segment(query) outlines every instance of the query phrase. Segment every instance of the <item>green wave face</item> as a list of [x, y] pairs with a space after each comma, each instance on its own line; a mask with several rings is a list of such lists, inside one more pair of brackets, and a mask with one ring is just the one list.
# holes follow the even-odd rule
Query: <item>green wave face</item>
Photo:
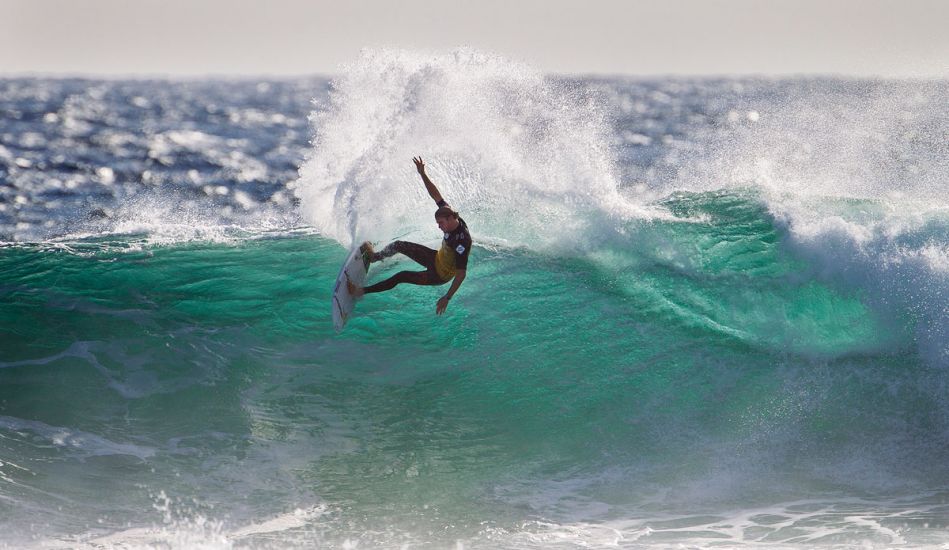
[[[680, 517], [705, 518], [705, 535], [681, 534], [674, 540], [701, 541], [724, 511], [812, 499], [861, 498], [885, 507], [880, 498], [946, 492], [946, 432], [945, 371], [921, 356], [915, 342], [920, 317], [879, 308], [862, 287], [823, 274], [814, 259], [788, 243], [788, 227], [773, 218], [753, 192], [674, 194], [661, 205], [677, 216], [671, 220], [622, 222], [582, 251], [567, 256], [528, 248], [475, 247], [467, 280], [443, 317], [433, 315], [439, 289], [405, 286], [363, 299], [343, 334], [332, 330], [329, 293], [346, 251], [334, 241], [307, 234], [251, 235], [224, 243], [142, 244], [135, 235], [1, 247], [0, 359], [0, 507], [14, 522], [27, 520], [36, 506], [56, 511], [45, 519], [51, 532], [75, 533], [75, 517], [100, 520], [105, 529], [157, 521], [155, 503], [164, 503], [165, 525], [194, 527], [195, 518], [225, 518], [220, 529], [287, 512], [287, 505], [324, 510], [282, 535], [286, 544], [393, 544], [531, 547], [549, 535], [544, 526], [638, 518]], [[398, 259], [371, 268], [371, 282], [411, 266]], [[266, 545], [266, 535], [250, 533], [244, 542]], [[617, 528], [628, 536], [646, 522]], [[88, 501], [91, 484], [101, 499]]]

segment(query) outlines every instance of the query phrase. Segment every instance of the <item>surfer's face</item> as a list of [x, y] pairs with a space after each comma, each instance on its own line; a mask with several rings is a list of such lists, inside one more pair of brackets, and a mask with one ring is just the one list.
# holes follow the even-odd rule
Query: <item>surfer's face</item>
[[458, 223], [459, 223], [457, 219], [452, 217], [436, 217], [435, 220], [439, 228], [443, 232], [449, 232], [457, 228]]

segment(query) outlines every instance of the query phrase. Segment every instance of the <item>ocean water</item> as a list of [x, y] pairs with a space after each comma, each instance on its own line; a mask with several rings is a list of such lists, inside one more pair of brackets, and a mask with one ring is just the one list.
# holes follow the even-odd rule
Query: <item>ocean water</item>
[[[515, 62], [469, 50], [439, 54], [369, 49], [332, 79], [173, 81], [16, 78], [0, 80], [0, 548], [852, 548], [945, 548], [949, 532], [949, 82], [826, 78], [615, 79], [548, 76]], [[344, 332], [332, 329], [330, 289], [351, 244], [408, 239], [435, 247], [440, 238], [429, 201], [410, 160], [425, 157], [433, 181], [468, 222], [475, 242], [468, 277], [443, 317], [433, 313], [442, 289], [406, 286], [364, 298]], [[391, 258], [369, 272], [374, 281], [410, 265]]]

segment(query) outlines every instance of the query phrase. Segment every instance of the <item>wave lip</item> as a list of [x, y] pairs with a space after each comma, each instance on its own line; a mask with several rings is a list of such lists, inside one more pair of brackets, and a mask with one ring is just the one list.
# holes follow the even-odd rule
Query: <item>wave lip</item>
[[884, 199], [841, 200], [784, 197], [768, 206], [788, 229], [788, 244], [795, 253], [813, 262], [817, 276], [858, 294], [894, 335], [903, 335], [904, 340], [911, 341], [927, 363], [940, 368], [949, 367], [949, 237], [949, 210], [942, 204], [920, 204], [913, 201], [894, 202]]

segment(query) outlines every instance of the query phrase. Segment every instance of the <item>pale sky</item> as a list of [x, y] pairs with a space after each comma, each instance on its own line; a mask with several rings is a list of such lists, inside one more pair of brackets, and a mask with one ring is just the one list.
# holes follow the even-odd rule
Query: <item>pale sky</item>
[[551, 73], [636, 75], [829, 74], [872, 76], [949, 78], [949, 0], [589, 0], [577, 1], [535, 0], [177, 0], [0, 0], [0, 74], [108, 75], [113, 76], [289, 75], [336, 74], [344, 63], [355, 60], [363, 47], [379, 47], [446, 51], [463, 46], [495, 53]]

